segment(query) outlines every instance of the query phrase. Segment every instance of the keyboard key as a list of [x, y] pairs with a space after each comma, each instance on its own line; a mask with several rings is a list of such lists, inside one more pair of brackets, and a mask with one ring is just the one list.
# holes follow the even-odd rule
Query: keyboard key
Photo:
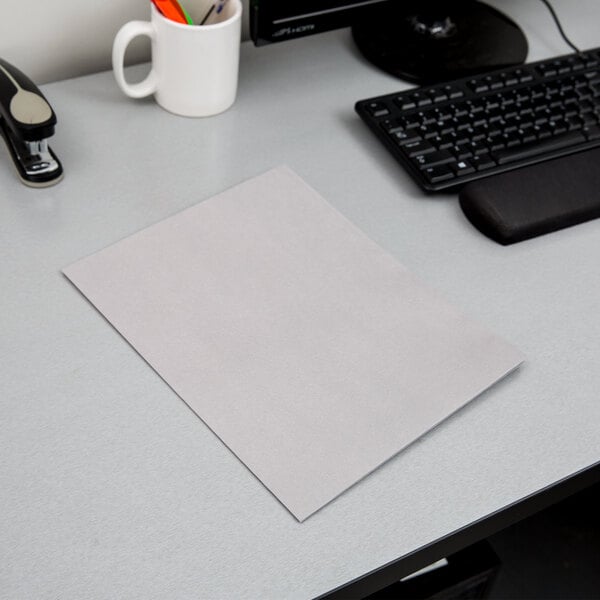
[[579, 112], [578, 107], [569, 106], [571, 107], [566, 108], [565, 112], [564, 113], [564, 117], [568, 120], [571, 118], [578, 116], [580, 111]]
[[472, 123], [471, 119], [467, 116], [463, 116], [461, 117], [455, 118], [453, 122], [455, 128], [459, 131], [464, 129], [468, 129], [471, 127]]
[[436, 143], [439, 150], [442, 150], [453, 147], [457, 141], [457, 137], [455, 133], [451, 133], [446, 135], [442, 135], [436, 140], [433, 141]]
[[432, 99], [428, 96], [426, 92], [422, 91], [418, 91], [412, 93], [410, 97], [415, 104], [420, 107], [428, 106], [432, 104]]
[[514, 106], [516, 102], [514, 94], [510, 94], [502, 97], [501, 106], [502, 107], [504, 108], [510, 106]]
[[536, 131], [538, 139], [540, 140], [552, 137], [553, 134], [551, 129], [546, 125], [543, 125], [539, 126], [535, 126], [534, 129]]
[[476, 115], [485, 111], [486, 107], [486, 103], [482, 101], [473, 101], [469, 103], [469, 105], [468, 109], [471, 115]]
[[423, 169], [434, 166], [450, 163], [455, 161], [455, 156], [446, 150], [442, 150], [417, 156], [413, 158], [413, 162], [421, 169]]
[[571, 116], [566, 119], [568, 130], [570, 131], [583, 128], [583, 121], [577, 116]]
[[401, 146], [403, 146], [406, 144], [419, 141], [422, 139], [414, 130], [410, 130], [406, 131], [404, 130], [400, 130], [394, 133], [390, 136]]
[[444, 121], [452, 119], [454, 116], [454, 112], [448, 107], [445, 107], [441, 108], [437, 108], [435, 109], [435, 113], [437, 116], [437, 120], [440, 121]]
[[365, 107], [370, 113], [373, 116], [377, 118], [390, 115], [390, 111], [384, 103], [380, 102], [372, 102]]
[[470, 145], [470, 149], [474, 156], [480, 156], [489, 153], [489, 148], [485, 141], [473, 141]]
[[537, 69], [541, 76], [545, 78], [550, 77], [557, 75], [557, 70], [555, 66], [553, 65], [542, 65]]
[[436, 129], [432, 127], [428, 126], [423, 126], [415, 130], [425, 139], [432, 139], [438, 136], [438, 133]]
[[422, 125], [428, 125], [437, 121], [437, 114], [432, 109], [428, 111], [422, 111], [416, 114], [418, 118], [420, 118]]
[[464, 92], [459, 88], [455, 86], [449, 85], [447, 85], [443, 87], [446, 93], [447, 93], [449, 98], [454, 100], [460, 98], [464, 97]]
[[457, 160], [463, 160], [469, 158], [473, 156], [473, 152], [470, 148], [470, 145], [463, 146], [456, 146], [450, 150]]
[[522, 118], [529, 115], [532, 115], [534, 111], [533, 106], [534, 105], [528, 104], [522, 104], [519, 110], [519, 116]]
[[585, 100], [579, 103], [579, 110], [580, 114], [586, 114], [592, 112], [594, 109], [594, 104], [588, 100]]
[[532, 100], [537, 100], [543, 98], [545, 95], [545, 87], [542, 85], [537, 85], [531, 88], [531, 96], [530, 96]]
[[401, 110], [406, 111], [416, 108], [416, 103], [412, 100], [408, 98], [405, 98], [401, 97], [396, 100], [401, 109]]
[[559, 120], [555, 120], [553, 126], [551, 125], [553, 130], [553, 134], [555, 135], [559, 135], [564, 133], [568, 131], [568, 129], [567, 122], [563, 119], [557, 119]]
[[496, 162], [488, 155], [484, 155], [478, 156], [473, 157], [470, 161], [473, 167], [478, 171], [485, 170], [496, 166]]
[[416, 116], [412, 116], [410, 117], [406, 117], [402, 122], [404, 128], [407, 129], [419, 128], [421, 126], [421, 122]]
[[489, 91], [489, 87], [486, 83], [482, 81], [477, 79], [472, 79], [468, 84], [469, 87], [477, 94], [478, 94]]
[[502, 111], [498, 108], [499, 109], [489, 110], [487, 113], [487, 123], [492, 124], [503, 119], [504, 115]]
[[448, 166], [444, 165], [438, 165], [440, 166], [429, 167], [421, 171], [428, 181], [432, 183], [436, 183], [452, 179], [455, 177], [454, 173]]
[[469, 161], [463, 161], [459, 161], [450, 165], [451, 168], [458, 177], [469, 174], [474, 173], [475, 169]]
[[499, 108], [502, 104], [504, 98], [500, 95], [496, 95], [494, 96], [490, 96], [486, 97], [486, 101], [485, 110], [487, 111]]
[[433, 152], [437, 149], [427, 141], [423, 140], [418, 141], [411, 142], [403, 145], [403, 149], [406, 154], [411, 158], [417, 156], [422, 155]]
[[436, 89], [430, 91], [430, 96], [432, 100], [433, 103], [439, 103], [447, 100], [448, 99], [448, 95], [442, 90]]
[[393, 134], [399, 131], [405, 130], [405, 125], [404, 120], [396, 119], [386, 119], [380, 123], [381, 127], [385, 131], [389, 134]]
[[470, 136], [472, 141], [474, 142], [485, 139], [488, 135], [488, 129], [485, 127], [475, 127], [470, 132]]
[[598, 125], [594, 125], [583, 130], [583, 132], [589, 141], [600, 139], [600, 128]]
[[509, 148], [521, 145], [522, 143], [522, 138], [517, 134], [512, 133], [514, 134], [508, 134], [505, 138], [506, 147]]

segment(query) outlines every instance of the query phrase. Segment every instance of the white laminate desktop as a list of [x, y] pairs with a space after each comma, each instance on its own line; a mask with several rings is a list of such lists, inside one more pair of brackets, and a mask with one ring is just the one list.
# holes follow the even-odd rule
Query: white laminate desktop
[[[354, 101], [407, 87], [370, 66], [355, 51], [347, 30], [259, 49], [243, 44], [239, 96], [234, 108], [214, 118], [193, 120], [169, 115], [150, 100], [135, 102], [120, 95], [110, 71], [43, 87], [60, 120], [51, 144], [65, 165], [65, 181], [47, 190], [28, 190], [15, 178], [5, 148], [0, 149], [0, 247], [2, 251], [0, 309], [0, 598], [311, 598], [364, 575], [596, 462], [600, 456], [599, 426], [600, 286], [596, 259], [600, 252], [600, 220], [509, 247], [500, 247], [470, 227], [453, 196], [423, 196], [352, 111]], [[290, 166], [348, 218], [448, 300], [516, 344], [528, 357], [524, 366], [302, 524], [296, 521], [59, 273], [62, 266], [282, 162]], [[512, 3], [511, 11], [528, 33], [532, 59], [567, 52], [550, 20], [533, 18], [538, 2]], [[569, 15], [570, 35], [585, 47], [600, 44], [589, 2], [586, 12]], [[140, 78], [144, 66], [129, 71]]]

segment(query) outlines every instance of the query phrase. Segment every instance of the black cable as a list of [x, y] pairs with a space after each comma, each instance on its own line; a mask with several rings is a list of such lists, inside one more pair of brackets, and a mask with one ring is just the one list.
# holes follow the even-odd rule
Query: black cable
[[552, 6], [548, 0], [541, 0], [546, 6], [550, 12], [562, 37], [567, 44], [577, 53], [582, 53], [570, 40], [566, 35], [556, 14]]

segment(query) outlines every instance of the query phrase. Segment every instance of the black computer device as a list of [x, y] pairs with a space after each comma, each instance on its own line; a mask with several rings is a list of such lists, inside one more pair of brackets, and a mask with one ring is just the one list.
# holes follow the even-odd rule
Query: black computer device
[[380, 68], [403, 79], [418, 83], [433, 83], [467, 75], [472, 73], [523, 63], [527, 54], [527, 40], [517, 24], [503, 14], [487, 4], [472, 0], [251, 0], [250, 11], [251, 36], [257, 45], [281, 41], [342, 27], [352, 26], [353, 37], [359, 49], [367, 59]]
[[600, 146], [600, 48], [516, 67], [506, 68], [456, 80], [366, 99], [356, 103], [356, 111], [371, 130], [422, 189], [431, 192], [457, 189], [475, 180]]

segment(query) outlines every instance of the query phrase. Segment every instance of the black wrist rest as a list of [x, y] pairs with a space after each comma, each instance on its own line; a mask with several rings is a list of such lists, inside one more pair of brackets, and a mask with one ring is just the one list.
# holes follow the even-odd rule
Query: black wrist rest
[[578, 224], [600, 216], [600, 149], [593, 149], [526, 167], [467, 184], [459, 194], [460, 206], [471, 223], [485, 235], [502, 244], [507, 245]]

